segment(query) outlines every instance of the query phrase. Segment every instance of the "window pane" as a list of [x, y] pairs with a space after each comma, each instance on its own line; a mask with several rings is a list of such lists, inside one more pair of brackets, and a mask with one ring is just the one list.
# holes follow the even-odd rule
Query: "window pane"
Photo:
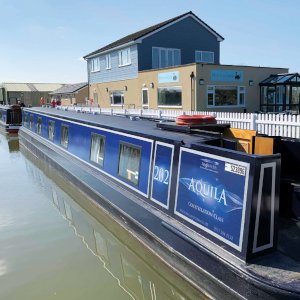
[[105, 139], [104, 137], [97, 134], [92, 133], [91, 141], [91, 145], [90, 160], [100, 165], [101, 166], [103, 166], [104, 158], [104, 153]]
[[291, 104], [299, 104], [300, 100], [300, 87], [292, 87], [292, 91]]
[[137, 185], [138, 184], [139, 176], [140, 161], [141, 155], [141, 151], [142, 150], [137, 147], [126, 144], [121, 143], [120, 145], [119, 164], [119, 169], [118, 171], [119, 175], [127, 179], [133, 183]]
[[167, 87], [165, 88], [158, 88], [158, 105], [171, 106], [181, 106], [182, 104], [182, 93], [181, 88], [175, 87]]
[[180, 50], [176, 49], [174, 51], [174, 65], [180, 65], [181, 63], [181, 57], [180, 52], [181, 54]]
[[208, 104], [209, 106], [214, 105], [213, 100], [213, 93], [208, 93]]
[[38, 117], [37, 122], [37, 132], [40, 136], [42, 132], [42, 118], [40, 117]]
[[167, 51], [165, 49], [161, 49], [160, 58], [161, 56], [160, 67], [162, 68], [167, 67]]
[[30, 124], [29, 125], [30, 129], [33, 129], [34, 120], [34, 116], [32, 115], [30, 115]]
[[237, 87], [233, 86], [216, 86], [215, 89], [215, 106], [220, 106], [235, 105], [239, 104], [237, 102]]
[[68, 147], [68, 126], [64, 125], [62, 125], [61, 128], [61, 145], [66, 148]]
[[148, 105], [148, 90], [142, 90], [142, 99], [143, 105]]
[[212, 63], [214, 62], [214, 54], [213, 52], [203, 51], [202, 54], [202, 60], [203, 62]]
[[173, 55], [174, 51], [172, 50], [168, 50], [168, 60], [167, 65], [170, 66], [174, 66], [174, 62]]
[[[27, 127], [28, 127], [28, 113], [25, 113], [24, 116], [24, 126]], [[0, 112], [0, 120], [2, 116], [2, 112]]]
[[49, 121], [48, 124], [48, 136], [49, 140], [54, 141], [54, 134], [55, 122], [53, 121]]
[[159, 68], [159, 49], [157, 48], [152, 48], [152, 68]]

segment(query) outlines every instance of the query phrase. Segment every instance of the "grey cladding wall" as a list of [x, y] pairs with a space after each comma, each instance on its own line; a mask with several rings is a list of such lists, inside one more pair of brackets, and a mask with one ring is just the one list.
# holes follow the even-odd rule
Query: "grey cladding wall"
[[141, 44], [138, 44], [138, 51], [139, 71], [153, 68], [152, 67], [152, 47], [157, 47], [176, 48], [181, 49], [181, 64], [186, 64], [195, 62], [195, 51], [198, 50], [214, 52], [214, 64], [220, 64], [220, 44], [217, 40], [217, 37], [211, 33], [191, 17], [189, 17], [172, 25], [144, 39]]

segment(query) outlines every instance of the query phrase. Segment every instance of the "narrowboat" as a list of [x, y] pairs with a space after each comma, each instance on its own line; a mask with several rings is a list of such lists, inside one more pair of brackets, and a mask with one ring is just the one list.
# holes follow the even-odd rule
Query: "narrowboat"
[[226, 299], [300, 299], [300, 286], [299, 221], [281, 215], [280, 210], [292, 199], [280, 197], [281, 173], [281, 155], [267, 149], [275, 146], [267, 141], [268, 137], [256, 137], [255, 142], [256, 154], [251, 154], [254, 147], [253, 136], [247, 141], [244, 132], [239, 140], [231, 137], [232, 132], [226, 124], [187, 125], [183, 126], [170, 123], [158, 123], [144, 119], [71, 112], [52, 108], [24, 108], [23, 113], [23, 125], [20, 131], [20, 141], [21, 145], [56, 168], [72, 184], [78, 187], [110, 215], [119, 220], [134, 235], [184, 278], [213, 298]]
[[18, 105], [0, 105], [0, 127], [5, 131], [11, 133], [17, 133], [22, 123], [22, 114], [21, 107]]

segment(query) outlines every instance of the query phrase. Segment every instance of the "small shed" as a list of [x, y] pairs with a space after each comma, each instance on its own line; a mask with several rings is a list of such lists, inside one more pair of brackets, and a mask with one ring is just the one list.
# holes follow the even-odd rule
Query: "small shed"
[[85, 83], [69, 84], [64, 86], [48, 94], [51, 96], [51, 100], [56, 100], [56, 101], [61, 103], [61, 105], [70, 105], [85, 104], [88, 98], [88, 82], [83, 82]]

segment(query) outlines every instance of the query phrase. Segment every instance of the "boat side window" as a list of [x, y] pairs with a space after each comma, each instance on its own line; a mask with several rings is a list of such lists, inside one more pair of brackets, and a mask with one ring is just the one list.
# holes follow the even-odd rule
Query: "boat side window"
[[34, 117], [31, 113], [30, 117], [29, 128], [32, 129], [33, 129], [34, 121]]
[[137, 185], [139, 180], [139, 174], [141, 155], [141, 148], [133, 145], [121, 142], [120, 145], [119, 156], [119, 160], [118, 173], [121, 177], [125, 178], [134, 184]]
[[91, 136], [91, 142], [90, 159], [93, 163], [94, 162], [102, 167], [103, 167], [104, 159], [105, 138], [106, 137], [93, 133], [92, 133]]
[[37, 132], [40, 136], [42, 133], [42, 117], [38, 117], [37, 122]]
[[24, 113], [24, 126], [27, 127], [28, 127], [28, 113]]
[[62, 124], [61, 127], [61, 145], [66, 148], [68, 148], [68, 135], [69, 127], [66, 125]]
[[49, 140], [54, 141], [54, 134], [55, 122], [51, 120], [49, 120], [48, 125], [48, 138]]

